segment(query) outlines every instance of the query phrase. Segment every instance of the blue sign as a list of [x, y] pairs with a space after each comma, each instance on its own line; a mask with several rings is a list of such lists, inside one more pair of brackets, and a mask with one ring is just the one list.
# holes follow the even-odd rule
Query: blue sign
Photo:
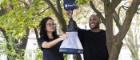
[[67, 10], [73, 10], [77, 8], [76, 1], [74, 0], [64, 0], [64, 9]]

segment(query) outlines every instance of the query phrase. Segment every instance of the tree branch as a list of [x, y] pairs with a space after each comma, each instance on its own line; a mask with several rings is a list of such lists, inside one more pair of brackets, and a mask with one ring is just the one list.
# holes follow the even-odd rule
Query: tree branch
[[48, 7], [46, 8], [42, 11], [37, 13], [38, 17], [39, 16], [51, 7]]
[[116, 10], [114, 8], [113, 10], [110, 2], [110, 0], [109, 1], [107, 0], [102, 1], [104, 2], [104, 6], [105, 18], [106, 34], [106, 39], [107, 41], [106, 42], [109, 55], [111, 52], [111, 48], [113, 44], [113, 13], [115, 12], [112, 12]]
[[62, 0], [57, 0], [56, 5], [57, 3], [57, 10], [60, 12], [58, 12], [63, 18], [63, 14], [60, 2]]
[[[61, 19], [59, 20], [63, 20], [61, 21], [65, 20], [64, 17], [63, 12], [60, 1], [62, 0], [57, 0], [56, 4], [57, 3], [58, 14], [59, 12]], [[64, 21], [63, 23], [65, 23]]]
[[0, 16], [1, 16], [7, 13], [7, 10], [2, 7], [0, 7], [1, 8], [0, 11]]
[[120, 30], [121, 24], [119, 23], [120, 19], [119, 14], [117, 14], [116, 10], [113, 14], [113, 17], [116, 24], [119, 30]]
[[36, 36], [37, 42], [39, 40], [39, 36], [37, 28], [34, 28], [34, 31]]
[[6, 40], [7, 42], [8, 40], [8, 36], [6, 35], [6, 31], [2, 28], [0, 26], [0, 31], [3, 33], [4, 37]]
[[123, 6], [119, 7], [118, 11], [118, 15], [120, 15], [120, 12], [122, 7]]
[[100, 0], [103, 2], [106, 4], [106, 3], [110, 3], [110, 0]]
[[97, 14], [101, 19], [103, 23], [105, 23], [105, 19], [102, 14], [99, 10], [97, 10], [92, 1], [90, 1], [90, 5], [91, 7]]
[[36, 37], [37, 42], [39, 47], [41, 47], [41, 42], [38, 40], [40, 40], [39, 35], [37, 28], [34, 27], [34, 30]]
[[130, 27], [131, 23], [132, 20], [134, 16], [138, 9], [138, 7], [140, 4], [140, 0], [133, 0], [132, 4], [131, 5], [126, 12], [126, 16], [122, 26], [120, 29], [119, 33], [114, 37], [117, 38], [121, 38], [118, 40], [122, 40], [125, 36]]
[[59, 14], [57, 10], [54, 6], [50, 0], [44, 0], [51, 8], [57, 17], [58, 15], [59, 17]]
[[122, 0], [112, 0], [111, 7], [112, 5], [112, 9], [114, 9], [119, 5]]

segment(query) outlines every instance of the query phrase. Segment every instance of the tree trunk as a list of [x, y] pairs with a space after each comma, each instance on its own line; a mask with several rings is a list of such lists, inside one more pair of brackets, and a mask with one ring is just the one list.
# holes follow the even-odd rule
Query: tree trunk
[[109, 57], [110, 55], [109, 60], [118, 60], [119, 54], [123, 43], [121, 42], [122, 43], [118, 42], [113, 42], [113, 43], [110, 54], [109, 53]]
[[[0, 30], [4, 36], [4, 37], [6, 41], [6, 47], [8, 48], [5, 48], [9, 50], [10, 48], [9, 49], [10, 45], [8, 44], [9, 42], [8, 41], [8, 37], [5, 30], [2, 28], [0, 28]], [[7, 54], [7, 59], [9, 60], [9, 56]]]
[[[26, 35], [21, 39], [21, 43], [17, 45], [19, 46], [15, 47], [17, 48], [16, 51], [17, 55], [19, 55], [19, 59], [24, 60], [24, 56], [27, 43], [29, 34], [29, 29], [27, 27], [26, 31]], [[18, 41], [18, 43], [19, 43], [19, 42]]]
[[34, 28], [34, 30], [36, 37], [37, 42], [39, 47], [40, 47], [39, 44], [40, 44], [39, 41], [39, 36], [37, 28]]
[[[104, 2], [104, 6], [105, 18], [100, 11], [96, 9], [96, 8], [92, 2], [93, 1], [90, 1], [90, 5], [91, 7], [97, 14], [102, 20], [105, 25], [106, 29], [106, 32], [107, 46], [109, 54], [109, 60], [118, 60], [118, 57], [123, 43], [122, 42], [122, 41], [130, 27], [132, 20], [134, 16], [137, 11], [138, 7], [140, 4], [140, 0], [133, 0], [130, 6], [129, 6], [127, 11], [126, 12], [126, 16], [122, 25], [119, 23], [119, 20], [117, 20], [116, 19], [117, 16], [117, 19], [119, 19], [118, 16], [119, 18], [119, 14], [115, 13], [115, 16], [114, 13], [116, 8], [119, 4], [121, 1], [122, 0], [112, 0], [112, 2], [109, 0], [102, 0], [103, 4]], [[113, 26], [114, 28], [113, 23], [113, 21], [114, 19], [119, 30], [119, 33], [118, 31], [117, 35], [114, 36], [113, 33]], [[115, 18], [113, 18], [114, 16]]]
[[[14, 59], [18, 56], [20, 60], [21, 59], [22, 60], [22, 59], [24, 60], [24, 51], [26, 47], [27, 41], [28, 40], [28, 35], [29, 35], [29, 29], [26, 30], [26, 35], [21, 39], [22, 42], [17, 46], [15, 44], [17, 44], [15, 42], [12, 42], [12, 43], [14, 43], [14, 45], [12, 45], [10, 44], [11, 42], [9, 41], [9, 37], [7, 36], [6, 31], [4, 29], [0, 28], [0, 31], [2, 32], [6, 40], [6, 43], [7, 43], [7, 50], [9, 51], [9, 50], [11, 50], [11, 48], [14, 48], [16, 52], [16, 55], [14, 55], [12, 56], [12, 55], [9, 55], [9, 52], [8, 55], [7, 55], [8, 57], [7, 58], [8, 60], [11, 60], [11, 58]], [[16, 55], [18, 55], [16, 56]], [[14, 58], [13, 58], [14, 57]]]

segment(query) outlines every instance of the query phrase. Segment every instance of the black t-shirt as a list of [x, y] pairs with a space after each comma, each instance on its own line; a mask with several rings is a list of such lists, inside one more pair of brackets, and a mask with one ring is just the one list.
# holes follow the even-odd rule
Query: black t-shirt
[[[54, 40], [54, 39], [49, 39], [45, 37], [40, 37], [39, 44], [41, 49], [43, 53], [43, 60], [65, 60], [63, 59], [63, 54], [59, 52], [59, 48], [61, 44], [61, 42], [58, 43], [54, 46], [50, 48], [43, 48], [41, 46], [42, 45], [42, 42], [47, 41], [47, 42], [50, 42], [51, 41]], [[57, 39], [55, 38], [55, 39]]]
[[83, 30], [79, 29], [78, 32], [79, 39], [80, 39], [84, 49], [83, 49], [84, 51], [83, 55], [84, 53], [84, 60], [108, 60], [108, 53], [106, 43], [106, 35], [104, 30], [102, 30], [99, 32], [93, 32], [90, 30]]

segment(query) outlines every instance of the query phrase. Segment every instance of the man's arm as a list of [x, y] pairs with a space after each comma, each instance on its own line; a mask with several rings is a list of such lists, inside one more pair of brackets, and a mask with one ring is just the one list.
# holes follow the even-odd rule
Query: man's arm
[[82, 43], [86, 34], [86, 30], [82, 29], [79, 28], [75, 20], [74, 21], [72, 17], [73, 11], [67, 11], [67, 13], [68, 17], [73, 24], [74, 26], [75, 29], [76, 27], [78, 34], [79, 38], [81, 41]]

